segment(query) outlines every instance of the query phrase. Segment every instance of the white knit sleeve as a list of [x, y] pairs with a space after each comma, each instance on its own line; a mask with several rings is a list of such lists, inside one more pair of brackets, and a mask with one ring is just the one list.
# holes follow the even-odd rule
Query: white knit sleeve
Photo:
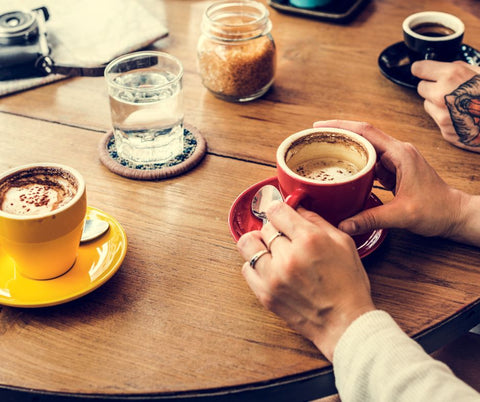
[[353, 322], [340, 339], [335, 349], [333, 363], [336, 385], [342, 402], [396, 401], [403, 402], [427, 401], [431, 402], [444, 401], [480, 401], [480, 394], [456, 377], [446, 365], [434, 359], [423, 350], [421, 346], [403, 332], [387, 312], [376, 310], [363, 315]]

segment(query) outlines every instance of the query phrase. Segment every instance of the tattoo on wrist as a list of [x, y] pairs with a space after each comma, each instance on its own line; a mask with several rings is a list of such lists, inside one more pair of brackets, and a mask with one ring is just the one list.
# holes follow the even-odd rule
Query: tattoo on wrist
[[450, 94], [445, 96], [445, 102], [450, 114], [453, 125], [460, 142], [470, 147], [480, 147], [480, 74], [473, 77], [461, 85], [454, 91]]

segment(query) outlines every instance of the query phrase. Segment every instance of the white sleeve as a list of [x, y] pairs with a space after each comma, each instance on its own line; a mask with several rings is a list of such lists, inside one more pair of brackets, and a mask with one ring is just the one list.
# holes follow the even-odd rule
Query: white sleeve
[[365, 314], [354, 321], [341, 337], [334, 351], [333, 364], [337, 389], [342, 402], [396, 401], [401, 402], [432, 401], [480, 401], [480, 394], [456, 377], [445, 364], [434, 359], [423, 350], [420, 345], [403, 332], [388, 313], [377, 310]]

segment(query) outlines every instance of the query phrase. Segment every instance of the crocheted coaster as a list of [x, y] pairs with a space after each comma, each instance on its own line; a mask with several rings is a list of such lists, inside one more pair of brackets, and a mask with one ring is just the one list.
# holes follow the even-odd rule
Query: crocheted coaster
[[158, 180], [176, 176], [182, 174], [196, 166], [203, 158], [207, 150], [206, 142], [199, 130], [194, 127], [189, 125], [184, 125], [184, 148], [183, 153], [164, 163], [140, 164], [121, 158], [117, 153], [113, 131], [109, 131], [102, 139], [99, 144], [99, 154], [101, 162], [110, 170], [119, 175], [129, 178], [139, 180]]

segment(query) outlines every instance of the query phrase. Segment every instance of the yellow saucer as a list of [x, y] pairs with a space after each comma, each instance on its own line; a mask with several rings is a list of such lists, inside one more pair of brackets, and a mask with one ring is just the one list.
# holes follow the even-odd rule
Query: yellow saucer
[[101, 286], [116, 273], [124, 259], [127, 249], [127, 240], [125, 232], [117, 220], [96, 208], [88, 207], [87, 218], [95, 218], [107, 221], [110, 225], [109, 230], [102, 236], [97, 239], [87, 243], [81, 244], [75, 264], [69, 271], [59, 277], [48, 280], [35, 280], [24, 277], [16, 271], [13, 261], [0, 249], [0, 304], [16, 307], [43, 307], [56, 305], [76, 299], [89, 293]]

